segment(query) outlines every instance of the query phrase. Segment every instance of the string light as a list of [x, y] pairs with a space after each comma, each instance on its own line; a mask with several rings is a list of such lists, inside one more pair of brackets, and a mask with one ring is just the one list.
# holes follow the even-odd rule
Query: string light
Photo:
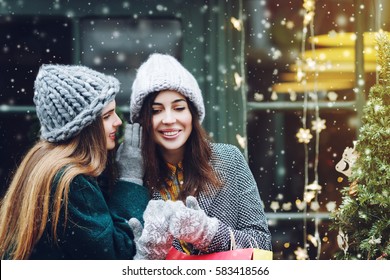
[[[246, 82], [245, 73], [245, 35], [243, 23], [243, 4], [242, 0], [239, 0], [238, 18], [234, 17], [231, 17], [230, 21], [235, 29], [240, 33], [240, 51], [239, 72], [234, 72], [234, 80], [236, 85], [235, 90], [240, 90], [242, 101], [243, 107], [244, 107], [242, 111], [243, 115], [244, 131], [244, 135], [246, 135], [246, 93], [246, 89], [245, 80]], [[248, 157], [247, 140], [246, 136], [241, 136], [240, 134], [236, 134], [236, 138], [238, 143], [243, 150], [246, 157]]]
[[323, 119], [322, 119], [319, 118], [314, 121], [312, 121], [312, 129], [313, 131], [320, 132], [326, 128], [325, 122], [327, 121]]
[[313, 137], [309, 129], [302, 128], [301, 127], [296, 135], [297, 138], [299, 143], [303, 143], [308, 144], [312, 138]]
[[[317, 254], [316, 258], [319, 259], [321, 250], [321, 240], [319, 234], [319, 218], [316, 216], [314, 220], [315, 228], [314, 236], [307, 234], [307, 221], [306, 216], [307, 210], [307, 206], [310, 202], [310, 209], [316, 212], [320, 209], [318, 201], [318, 195], [322, 188], [318, 183], [319, 135], [322, 130], [326, 128], [325, 124], [325, 120], [320, 119], [319, 115], [318, 96], [318, 91], [321, 86], [318, 82], [319, 70], [320, 68], [317, 62], [325, 59], [325, 54], [316, 54], [315, 46], [312, 40], [310, 52], [306, 52], [305, 48], [308, 29], [312, 38], [314, 35], [315, 0], [304, 0], [303, 5], [304, 10], [302, 43], [301, 48], [301, 57], [297, 61], [297, 81], [301, 84], [304, 89], [304, 104], [302, 120], [302, 126], [296, 135], [298, 142], [304, 144], [305, 160], [304, 180], [305, 186], [303, 196], [305, 203], [303, 210], [304, 212], [303, 248], [298, 247], [295, 253], [297, 259], [308, 258], [307, 251], [308, 246], [307, 239], [317, 248]], [[309, 94], [315, 105], [315, 121], [312, 121], [312, 129], [315, 133], [315, 148], [314, 171], [314, 183], [308, 184], [309, 176], [309, 152], [308, 145], [313, 137], [306, 125], [307, 121], [308, 102]], [[311, 83], [308, 83], [308, 77], [305, 72], [304, 69], [314, 73]]]
[[242, 78], [239, 74], [240, 73], [235, 72], [234, 75], [234, 77], [236, 85], [235, 89], [236, 89], [240, 88], [242, 83], [243, 83], [243, 79]]
[[236, 31], [242, 31], [242, 24], [241, 20], [234, 18], [236, 17], [231, 17], [231, 19], [230, 20], [233, 25], [234, 28], [238, 30]]
[[242, 149], [245, 149], [246, 147], [246, 137], [241, 136], [240, 134], [236, 134], [236, 138], [238, 143]]

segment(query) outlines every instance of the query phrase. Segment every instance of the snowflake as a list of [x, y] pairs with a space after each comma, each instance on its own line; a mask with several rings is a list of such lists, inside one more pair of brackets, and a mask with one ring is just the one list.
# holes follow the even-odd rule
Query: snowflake
[[307, 250], [300, 247], [298, 247], [297, 250], [294, 251], [297, 260], [304, 260], [308, 259], [308, 255]]
[[296, 136], [298, 139], [299, 143], [303, 143], [308, 144], [312, 138], [313, 137], [309, 129], [300, 128]]
[[315, 131], [320, 132], [326, 128], [325, 122], [327, 121], [319, 118], [314, 121], [312, 121], [312, 130]]

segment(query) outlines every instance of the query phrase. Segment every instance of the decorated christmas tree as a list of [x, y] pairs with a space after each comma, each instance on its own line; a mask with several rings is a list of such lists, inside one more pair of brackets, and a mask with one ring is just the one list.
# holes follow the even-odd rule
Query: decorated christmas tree
[[340, 169], [345, 170], [352, 165], [349, 181], [349, 185], [342, 190], [342, 203], [332, 216], [333, 220], [332, 227], [339, 232], [338, 243], [342, 250], [335, 256], [340, 259], [390, 259], [390, 39], [383, 33], [379, 33], [377, 37], [378, 65], [378, 81], [370, 90], [368, 100], [363, 109], [362, 125], [354, 149], [348, 147], [343, 154], [344, 166]]

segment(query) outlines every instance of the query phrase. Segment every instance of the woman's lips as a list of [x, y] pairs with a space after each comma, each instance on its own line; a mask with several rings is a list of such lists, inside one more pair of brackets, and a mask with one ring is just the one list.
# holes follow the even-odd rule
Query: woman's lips
[[160, 133], [164, 138], [168, 138], [170, 139], [175, 138], [180, 134], [181, 130], [161, 130]]

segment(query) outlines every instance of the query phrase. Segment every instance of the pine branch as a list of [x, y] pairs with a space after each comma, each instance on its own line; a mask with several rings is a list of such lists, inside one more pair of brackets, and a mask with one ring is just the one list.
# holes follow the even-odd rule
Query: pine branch
[[377, 46], [377, 61], [379, 68], [378, 83], [371, 88], [369, 98], [363, 109], [362, 126], [359, 132], [359, 138], [356, 145], [356, 151], [359, 156], [354, 164], [349, 181], [356, 184], [356, 192], [352, 197], [349, 192], [350, 186], [345, 186], [341, 193], [343, 195], [341, 204], [332, 216], [334, 220], [332, 229], [340, 230], [344, 236], [348, 236], [348, 252], [335, 255], [339, 258], [350, 259], [387, 259], [390, 255], [390, 192], [388, 188], [390, 184], [390, 89], [390, 40], [387, 33], [379, 33], [376, 38]]
[[377, 63], [379, 67], [379, 83], [386, 87], [390, 86], [390, 42], [389, 38], [387, 34], [383, 32], [379, 32], [376, 37], [377, 47]]

